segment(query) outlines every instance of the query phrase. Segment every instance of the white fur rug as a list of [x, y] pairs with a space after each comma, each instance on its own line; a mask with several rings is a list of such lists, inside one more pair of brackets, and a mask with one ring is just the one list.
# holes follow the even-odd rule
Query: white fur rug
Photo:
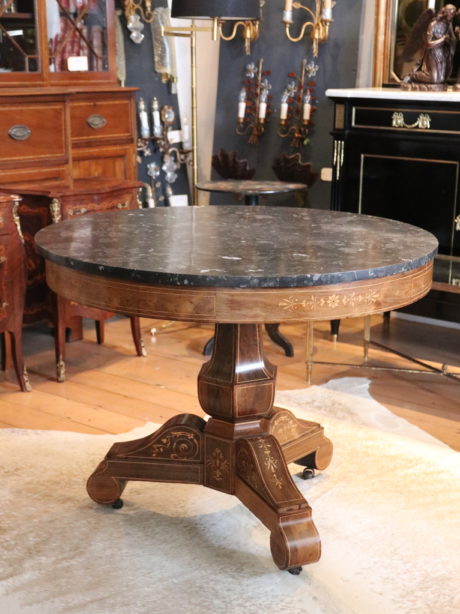
[[[268, 531], [234, 498], [199, 486], [131, 483], [124, 492], [125, 506], [120, 511], [98, 506], [86, 497], [85, 481], [113, 441], [138, 437], [151, 431], [152, 424], [122, 436], [100, 436], [46, 431], [0, 430], [0, 614], [285, 614], [458, 614], [460, 610], [460, 498], [459, 493], [460, 455], [402, 419], [396, 417], [369, 396], [367, 379], [349, 378], [332, 381], [326, 386], [279, 393], [276, 403], [323, 424], [336, 447], [332, 466], [313, 480], [294, 479], [313, 508], [313, 517], [322, 539], [323, 553], [319, 563], [304, 567], [299, 577], [278, 571], [271, 560]], [[294, 474], [301, 469], [292, 464]]]

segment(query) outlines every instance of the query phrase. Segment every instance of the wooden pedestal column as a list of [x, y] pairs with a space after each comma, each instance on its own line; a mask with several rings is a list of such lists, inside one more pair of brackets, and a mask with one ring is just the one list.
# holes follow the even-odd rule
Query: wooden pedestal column
[[318, 424], [299, 420], [289, 411], [273, 409], [276, 368], [264, 359], [260, 327], [255, 324], [217, 324], [213, 356], [202, 368], [198, 378], [198, 392], [201, 405], [211, 417], [207, 422], [191, 414], [175, 416], [155, 433], [139, 440], [115, 444], [87, 482], [88, 493], [97, 503], [121, 505], [119, 498], [128, 480], [179, 482], [201, 484], [238, 497], [271, 531], [271, 548], [273, 559], [279, 568], [297, 572], [302, 564], [318, 561], [320, 554], [320, 539], [311, 517], [311, 509], [294, 483], [286, 464], [295, 460], [306, 467], [323, 469], [330, 463], [333, 447]]

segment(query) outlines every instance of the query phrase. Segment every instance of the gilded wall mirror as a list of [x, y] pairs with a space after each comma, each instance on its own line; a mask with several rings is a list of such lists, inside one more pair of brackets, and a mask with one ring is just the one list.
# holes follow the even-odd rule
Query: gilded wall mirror
[[[411, 54], [409, 58], [405, 57], [404, 51], [414, 24], [426, 9], [437, 11], [446, 4], [454, 4], [460, 8], [460, 1], [440, 0], [376, 0], [376, 30], [374, 50], [373, 86], [394, 86], [399, 84], [402, 79], [414, 66], [421, 55], [421, 49]], [[457, 74], [459, 63], [458, 59], [454, 62], [454, 69], [453, 73]], [[458, 49], [456, 55], [458, 57]]]

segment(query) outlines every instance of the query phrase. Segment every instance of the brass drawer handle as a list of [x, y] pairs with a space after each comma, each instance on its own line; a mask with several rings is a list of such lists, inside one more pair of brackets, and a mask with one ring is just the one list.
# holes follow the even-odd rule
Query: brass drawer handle
[[128, 208], [129, 204], [126, 202], [121, 202], [123, 203], [118, 203], [115, 208], [122, 209]]
[[7, 258], [3, 256], [1, 256], [0, 259], [0, 265], [3, 265], [7, 260]]
[[87, 213], [88, 209], [83, 207], [79, 209], [72, 209], [68, 211], [69, 216], [78, 215], [82, 215], [86, 213]]
[[412, 129], [416, 128], [425, 129], [429, 129], [431, 124], [431, 118], [428, 114], [424, 113], [419, 114], [417, 120], [412, 124], [407, 124], [404, 118], [404, 114], [400, 112], [394, 112], [392, 116], [392, 128], [401, 128]]
[[456, 231], [460, 231], [460, 215], [458, 215], [455, 219], [454, 221], [455, 225], [455, 229]]
[[24, 125], [13, 125], [8, 131], [8, 135], [15, 140], [22, 141], [26, 140], [30, 137], [31, 133], [31, 129]]
[[86, 121], [89, 126], [94, 129], [100, 129], [106, 126], [107, 122], [107, 120], [102, 116], [98, 114], [93, 114], [88, 117]]
[[3, 302], [0, 304], [0, 308], [2, 309], [6, 309], [4, 308], [8, 307], [8, 302]]

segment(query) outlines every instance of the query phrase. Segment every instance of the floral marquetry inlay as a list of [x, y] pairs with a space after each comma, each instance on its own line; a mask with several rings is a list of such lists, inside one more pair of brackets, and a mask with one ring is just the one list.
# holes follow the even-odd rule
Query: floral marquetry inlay
[[[263, 472], [263, 476], [266, 481], [270, 482], [278, 488], [283, 488], [282, 476], [280, 470], [280, 461], [273, 453], [273, 442], [265, 437], [258, 437], [251, 439], [251, 446], [257, 450], [257, 456]], [[237, 467], [239, 475], [257, 492], [262, 493], [264, 489], [253, 459], [245, 447], [241, 446], [238, 451], [237, 458]]]
[[206, 464], [211, 473], [213, 479], [219, 482], [228, 476], [230, 468], [230, 463], [225, 457], [223, 453], [219, 448], [215, 448], [211, 454], [206, 460]]
[[293, 296], [284, 299], [279, 303], [279, 307], [284, 310], [289, 312], [304, 311], [314, 311], [320, 308], [327, 308], [332, 309], [350, 306], [361, 305], [372, 305], [381, 298], [380, 292], [373, 290], [369, 290], [363, 293], [354, 293], [342, 295], [341, 294], [319, 295], [314, 295], [306, 299], [301, 300]]
[[298, 420], [290, 412], [284, 411], [278, 411], [274, 418], [271, 420], [270, 429], [270, 433], [275, 436], [280, 443], [295, 439], [300, 435], [300, 432]]
[[282, 488], [283, 484], [282, 479], [279, 473], [279, 460], [274, 457], [272, 447], [272, 442], [265, 440], [267, 439], [262, 437], [255, 439], [256, 446], [261, 450], [263, 454], [263, 458], [264, 468], [267, 470], [271, 480], [278, 488]]
[[163, 458], [189, 460], [195, 460], [199, 458], [200, 444], [196, 437], [195, 433], [187, 431], [175, 431], [164, 433], [156, 442], [151, 445], [151, 453], [154, 458]]

